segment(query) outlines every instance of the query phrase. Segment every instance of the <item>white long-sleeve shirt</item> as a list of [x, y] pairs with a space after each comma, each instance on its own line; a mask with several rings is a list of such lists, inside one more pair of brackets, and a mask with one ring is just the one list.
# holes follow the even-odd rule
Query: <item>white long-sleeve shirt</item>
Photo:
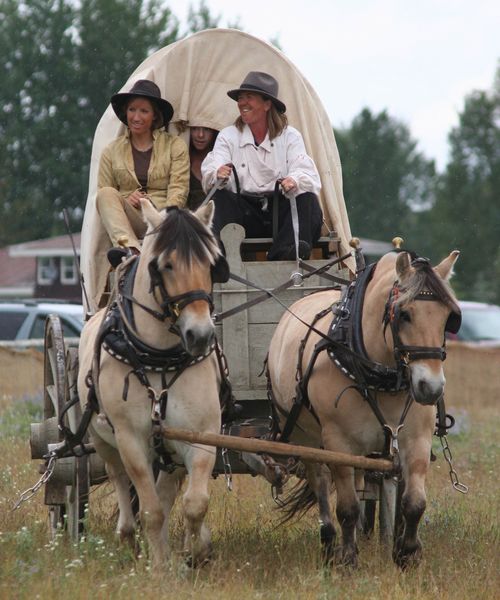
[[[297, 195], [307, 192], [318, 194], [321, 188], [320, 178], [313, 160], [307, 155], [302, 136], [294, 127], [287, 126], [280, 135], [271, 141], [268, 134], [260, 145], [256, 145], [250, 129], [247, 124], [241, 132], [234, 125], [223, 129], [218, 135], [213, 149], [206, 157], [201, 166], [203, 188], [206, 193], [215, 184], [217, 170], [222, 166], [229, 163], [234, 164], [239, 179], [241, 192], [260, 195], [272, 193], [277, 179], [291, 176], [297, 184]], [[233, 174], [226, 187], [235, 193], [236, 189]]]

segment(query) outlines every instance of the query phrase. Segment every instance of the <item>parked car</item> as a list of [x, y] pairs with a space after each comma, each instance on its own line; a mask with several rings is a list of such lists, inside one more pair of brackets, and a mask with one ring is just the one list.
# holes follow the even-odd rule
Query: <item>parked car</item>
[[478, 302], [460, 301], [459, 305], [462, 311], [462, 323], [458, 334], [450, 335], [450, 339], [455, 339], [460, 341], [480, 343], [484, 345], [491, 344], [500, 344], [500, 306]]
[[83, 326], [83, 320], [84, 310], [82, 305], [63, 301], [30, 300], [0, 302], [0, 340], [7, 341], [14, 341], [36, 339], [44, 339], [44, 334], [46, 317], [51, 314], [56, 314], [60, 316], [64, 336], [70, 338], [79, 337]]

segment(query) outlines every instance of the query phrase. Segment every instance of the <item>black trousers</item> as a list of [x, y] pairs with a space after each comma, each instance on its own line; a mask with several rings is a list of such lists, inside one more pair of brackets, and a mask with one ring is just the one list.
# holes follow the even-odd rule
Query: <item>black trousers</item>
[[[227, 190], [219, 190], [214, 194], [215, 212], [212, 227], [217, 237], [225, 224], [236, 223], [244, 227], [247, 238], [273, 237], [273, 229], [277, 231], [271, 247], [268, 253], [268, 260], [278, 260], [282, 253], [294, 246], [294, 238], [290, 202], [283, 194], [269, 195], [267, 210], [263, 210], [262, 204], [252, 197], [246, 197]], [[312, 193], [304, 193], [296, 197], [297, 210], [299, 219], [299, 239], [305, 241], [312, 247], [320, 237], [323, 218], [322, 212], [316, 195]], [[274, 202], [278, 201], [278, 225], [273, 228]]]

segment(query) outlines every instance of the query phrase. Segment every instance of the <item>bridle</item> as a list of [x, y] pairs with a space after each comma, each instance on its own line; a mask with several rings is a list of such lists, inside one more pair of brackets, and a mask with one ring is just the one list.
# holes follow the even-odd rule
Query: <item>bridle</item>
[[[387, 301], [385, 307], [383, 319], [384, 329], [384, 336], [386, 327], [389, 325], [392, 333], [394, 349], [393, 351], [398, 370], [407, 368], [410, 363], [417, 360], [434, 359], [442, 361], [446, 360], [446, 351], [445, 338], [443, 338], [443, 343], [440, 347], [405, 345], [402, 341], [400, 335], [400, 330], [402, 310], [398, 298], [406, 291], [400, 284], [397, 279], [392, 287]], [[447, 320], [445, 327], [445, 332], [455, 333], [459, 330], [461, 322], [461, 313], [456, 311], [452, 311]], [[414, 301], [440, 301], [436, 294], [427, 290], [423, 290], [414, 297]], [[421, 266], [431, 265], [427, 259], [419, 258], [411, 262], [413, 267], [417, 261]]]
[[161, 302], [157, 299], [161, 312], [149, 308], [135, 301], [140, 307], [144, 309], [156, 319], [163, 322], [169, 318], [174, 327], [183, 309], [191, 303], [201, 300], [207, 302], [211, 315], [214, 309], [212, 295], [201, 289], [196, 289], [185, 293], [173, 296], [169, 295], [162, 278], [158, 264], [158, 258], [153, 258], [148, 265], [148, 269], [150, 277], [150, 287], [149, 291], [156, 299], [156, 291], [157, 289], [161, 297]]

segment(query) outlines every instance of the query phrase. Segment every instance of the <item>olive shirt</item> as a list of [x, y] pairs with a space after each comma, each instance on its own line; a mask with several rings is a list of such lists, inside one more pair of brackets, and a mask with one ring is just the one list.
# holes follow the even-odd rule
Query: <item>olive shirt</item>
[[[151, 160], [148, 171], [147, 188], [147, 193], [158, 210], [171, 206], [183, 207], [186, 203], [189, 186], [189, 176], [190, 172], [188, 148], [183, 140], [162, 130], [154, 130], [153, 135], [153, 146]], [[141, 186], [135, 172], [129, 130], [109, 144], [104, 150], [101, 157], [98, 176], [98, 189], [105, 187], [112, 187], [118, 190], [124, 199]]]

